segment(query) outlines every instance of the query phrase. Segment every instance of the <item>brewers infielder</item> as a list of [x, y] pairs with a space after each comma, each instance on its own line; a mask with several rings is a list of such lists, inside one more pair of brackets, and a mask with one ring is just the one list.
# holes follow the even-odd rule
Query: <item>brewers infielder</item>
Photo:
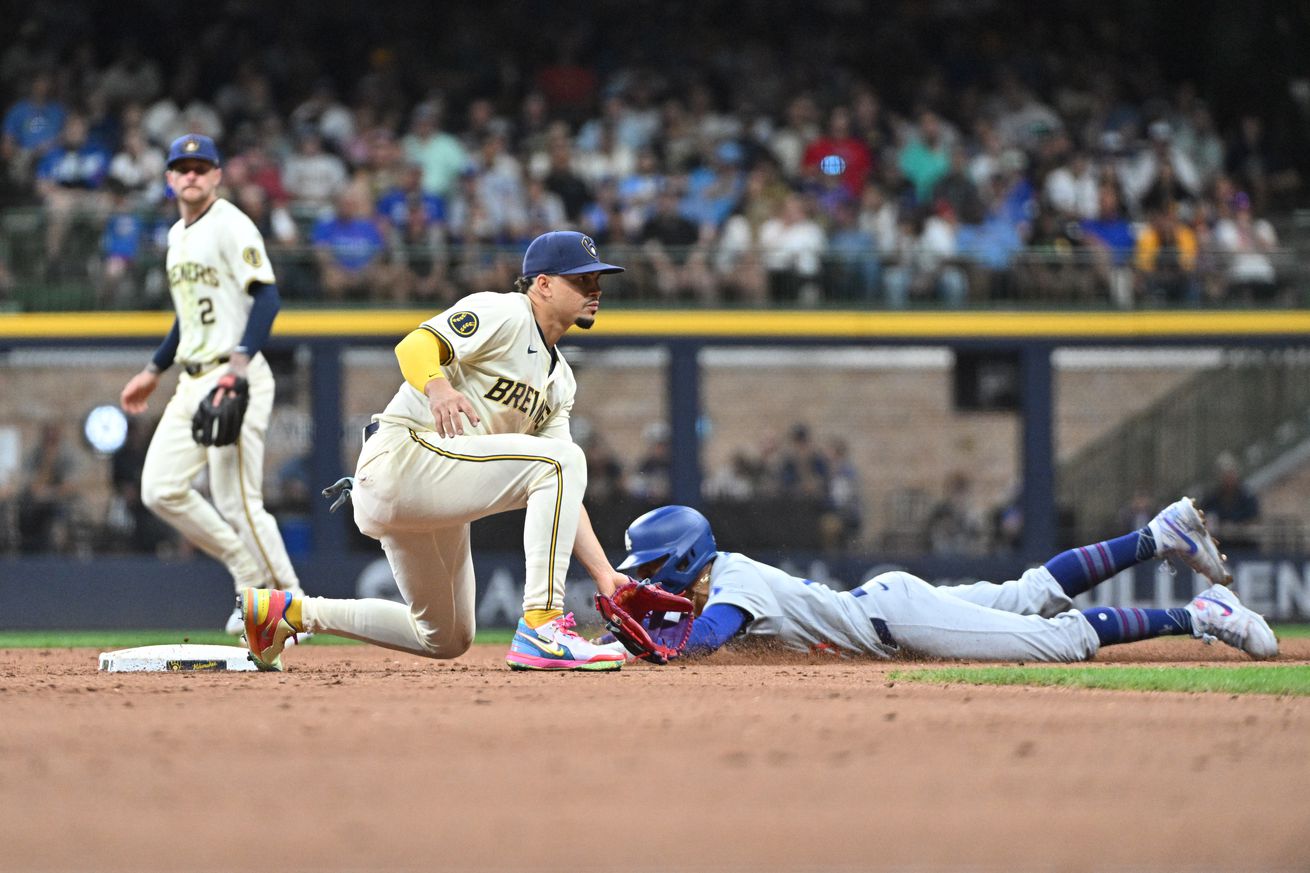
[[[133, 377], [121, 392], [121, 407], [132, 415], [144, 411], [162, 373], [176, 360], [183, 366], [175, 393], [165, 409], [146, 456], [142, 476], [142, 502], [203, 551], [224, 563], [232, 576], [238, 593], [261, 586], [300, 592], [300, 586], [273, 517], [264, 508], [262, 497], [264, 445], [274, 398], [274, 377], [260, 350], [269, 334], [280, 303], [262, 237], [251, 220], [230, 202], [216, 196], [221, 177], [219, 153], [210, 137], [186, 134], [172, 143], [168, 155], [166, 178], [177, 198], [181, 219], [168, 231], [167, 274], [176, 314], [172, 329], [144, 370]], [[249, 380], [249, 402], [236, 444], [220, 447], [198, 445], [192, 433], [192, 418], [201, 402], [226, 373]], [[191, 486], [192, 478], [207, 465], [214, 504], [207, 503]], [[239, 605], [227, 622], [227, 632], [239, 635], [242, 629]]]
[[529, 245], [514, 293], [483, 292], [469, 295], [407, 336], [395, 349], [404, 381], [388, 406], [367, 428], [353, 483], [354, 518], [361, 532], [380, 540], [406, 604], [374, 599], [340, 600], [252, 590], [243, 595], [246, 635], [254, 659], [263, 668], [278, 669], [283, 643], [296, 632], [331, 633], [432, 658], [455, 658], [468, 649], [475, 631], [475, 581], [469, 545], [469, 523], [485, 516], [526, 506], [524, 612], [507, 657], [511, 668], [609, 670], [622, 666], [623, 653], [582, 640], [573, 630], [573, 616], [562, 614], [565, 578], [573, 552], [606, 595], [627, 579], [608, 563], [582, 504], [586, 480], [585, 455], [570, 439], [569, 420], [577, 383], [556, 344], [573, 325], [590, 328], [599, 309], [601, 275], [623, 269], [600, 261], [593, 241], [578, 232], [546, 232]]
[[[735, 553], [718, 551], [708, 522], [698, 511], [686, 506], [663, 506], [636, 519], [627, 529], [628, 555], [619, 566], [691, 600], [697, 615], [684, 655], [706, 654], [739, 636], [776, 640], [789, 649], [893, 657], [902, 651], [931, 657], [990, 660], [1079, 661], [1091, 658], [1100, 647], [1170, 634], [1189, 634], [1209, 642], [1216, 638], [1259, 659], [1276, 656], [1277, 640], [1262, 616], [1242, 605], [1227, 585], [1232, 579], [1198, 509], [1185, 497], [1164, 509], [1143, 529], [1112, 540], [1066, 551], [1013, 581], [936, 587], [904, 571], [884, 572], [851, 591], [837, 591]], [[1176, 557], [1214, 582], [1184, 606], [1168, 609], [1072, 608], [1072, 599], [1129, 566], [1149, 559]]]

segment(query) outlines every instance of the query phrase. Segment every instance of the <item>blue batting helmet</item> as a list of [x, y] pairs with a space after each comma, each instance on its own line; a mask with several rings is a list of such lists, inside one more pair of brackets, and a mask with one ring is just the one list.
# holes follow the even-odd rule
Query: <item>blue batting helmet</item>
[[701, 513], [689, 506], [667, 505], [650, 511], [633, 521], [626, 530], [625, 538], [628, 555], [616, 569], [627, 570], [664, 558], [663, 563], [650, 578], [667, 591], [678, 594], [691, 585], [705, 566], [716, 555], [716, 546], [709, 523]]

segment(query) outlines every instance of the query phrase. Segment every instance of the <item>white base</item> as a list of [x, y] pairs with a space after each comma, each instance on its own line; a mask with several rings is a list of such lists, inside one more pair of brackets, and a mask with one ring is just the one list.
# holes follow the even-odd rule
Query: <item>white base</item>
[[255, 671], [258, 667], [250, 660], [248, 649], [239, 646], [170, 644], [139, 647], [103, 653], [99, 657], [99, 670], [107, 672], [188, 672]]

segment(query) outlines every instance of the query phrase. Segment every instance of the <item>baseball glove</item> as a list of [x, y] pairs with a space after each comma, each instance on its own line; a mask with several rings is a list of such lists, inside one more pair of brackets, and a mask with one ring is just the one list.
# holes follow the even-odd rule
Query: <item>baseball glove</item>
[[238, 439], [249, 400], [248, 383], [246, 379], [229, 373], [221, 377], [216, 385], [201, 402], [192, 420], [192, 432], [194, 441], [201, 445], [219, 447], [234, 444]]
[[[665, 664], [683, 652], [689, 639], [694, 619], [692, 602], [686, 598], [668, 592], [652, 583], [632, 580], [619, 587], [612, 596], [596, 595], [594, 604], [605, 620], [606, 627], [632, 655], [656, 664]], [[682, 617], [673, 621], [668, 618], [669, 613], [678, 614]]]

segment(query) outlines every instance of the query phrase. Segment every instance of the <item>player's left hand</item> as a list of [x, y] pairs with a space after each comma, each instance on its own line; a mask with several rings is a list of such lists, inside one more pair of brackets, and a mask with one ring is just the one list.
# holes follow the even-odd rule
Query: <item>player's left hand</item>
[[[668, 592], [654, 584], [630, 580], [615, 591], [612, 597], [597, 593], [594, 604], [606, 621], [606, 627], [625, 648], [635, 656], [656, 664], [665, 664], [682, 653], [689, 639], [694, 620], [692, 602], [686, 598]], [[664, 623], [668, 613], [682, 614], [682, 618], [675, 622]], [[652, 637], [651, 627], [656, 627], [657, 635]]]
[[220, 377], [216, 385], [201, 402], [192, 421], [192, 432], [194, 441], [200, 445], [219, 447], [234, 444], [238, 440], [249, 399], [248, 381], [229, 372]]

